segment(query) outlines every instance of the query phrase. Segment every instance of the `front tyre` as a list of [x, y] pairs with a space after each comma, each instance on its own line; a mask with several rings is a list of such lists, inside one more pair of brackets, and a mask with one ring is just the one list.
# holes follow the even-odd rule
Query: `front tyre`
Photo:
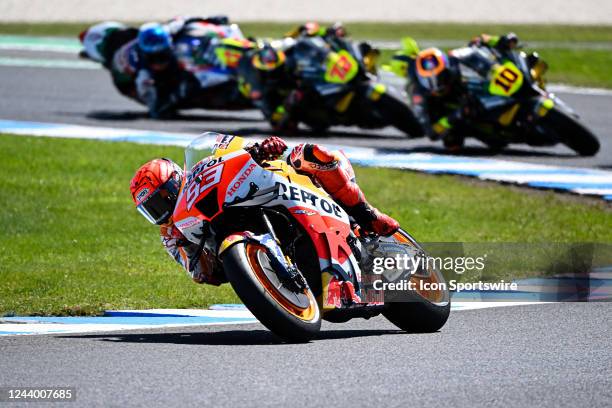
[[381, 95], [379, 99], [374, 103], [379, 114], [387, 124], [392, 126], [403, 132], [413, 138], [423, 136], [424, 132], [422, 127], [409, 105], [400, 99], [387, 93]]
[[600, 144], [595, 135], [577, 120], [558, 109], [554, 108], [541, 120], [541, 124], [546, 130], [551, 131], [556, 136], [558, 140], [566, 145], [581, 156], [593, 156], [600, 150]]
[[226, 251], [223, 257], [224, 270], [234, 290], [245, 305], [261, 323], [274, 333], [283, 339], [290, 342], [306, 342], [317, 336], [321, 325], [321, 315], [315, 298], [309, 287], [300, 293], [286, 287], [279, 279], [271, 264], [269, 256], [264, 247], [256, 243], [242, 242], [234, 245]]

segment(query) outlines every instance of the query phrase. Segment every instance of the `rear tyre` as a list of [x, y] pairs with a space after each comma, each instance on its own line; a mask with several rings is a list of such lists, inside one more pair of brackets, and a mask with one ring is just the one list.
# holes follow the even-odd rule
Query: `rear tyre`
[[405, 133], [409, 136], [415, 138], [425, 135], [421, 125], [414, 114], [409, 105], [393, 96], [386, 93], [381, 95], [379, 99], [375, 102], [375, 106], [385, 122]]
[[554, 107], [541, 121], [541, 125], [546, 128], [551, 130], [557, 137], [559, 141], [563, 143], [573, 150], [581, 156], [593, 156], [600, 150], [600, 144], [595, 135], [577, 120]]
[[315, 297], [309, 288], [302, 293], [297, 293], [286, 287], [279, 281], [271, 264], [270, 259], [264, 247], [256, 243], [244, 242], [236, 244], [227, 250], [223, 257], [224, 270], [234, 290], [245, 305], [262, 324], [285, 341], [294, 342], [306, 342], [316, 337], [320, 330], [321, 318]]
[[444, 305], [438, 305], [416, 298], [414, 302], [404, 303], [391, 303], [383, 313], [388, 320], [399, 328], [410, 333], [432, 333], [437, 331], [443, 327], [449, 317], [450, 311], [450, 301]]
[[[410, 333], [430, 333], [435, 332], [442, 328], [449, 317], [451, 305], [449, 291], [443, 276], [436, 268], [430, 268], [426, 273], [413, 275], [411, 279], [419, 287], [419, 280], [431, 283], [444, 284], [444, 289], [423, 291], [419, 290], [408, 291], [409, 301], [387, 303], [383, 314], [388, 320], [399, 328]], [[422, 252], [423, 248], [407, 233], [401, 229], [390, 238], [399, 243], [410, 245]]]

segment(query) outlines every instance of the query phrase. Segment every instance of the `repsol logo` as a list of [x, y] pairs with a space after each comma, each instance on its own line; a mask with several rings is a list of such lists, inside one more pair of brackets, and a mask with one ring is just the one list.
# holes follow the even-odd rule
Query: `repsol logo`
[[231, 196], [236, 193], [236, 192], [257, 166], [254, 162], [238, 177], [238, 180], [232, 184], [228, 191], [228, 196], [232, 197]]
[[187, 183], [191, 182], [195, 178], [199, 176], [207, 169], [214, 166], [224, 161], [222, 157], [217, 158], [209, 157], [204, 159], [195, 166], [194, 167], [191, 172], [187, 179]]
[[290, 200], [305, 203], [320, 209], [325, 213], [334, 215], [339, 218], [342, 218], [341, 208], [334, 202], [320, 197], [308, 191], [292, 185], [286, 185], [280, 182], [275, 182], [278, 189], [278, 197], [279, 197], [285, 200]]

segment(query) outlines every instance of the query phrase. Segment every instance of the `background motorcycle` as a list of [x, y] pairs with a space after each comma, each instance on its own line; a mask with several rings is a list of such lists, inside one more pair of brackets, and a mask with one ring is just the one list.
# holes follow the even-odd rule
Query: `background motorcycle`
[[577, 114], [559, 98], [545, 89], [543, 76], [547, 66], [534, 54], [527, 55], [525, 52], [514, 50], [506, 52], [503, 57], [493, 49], [486, 47], [467, 47], [452, 51], [454, 55], [468, 57], [474, 65], [484, 67], [485, 76], [465, 65], [460, 63], [462, 79], [468, 91], [468, 105], [482, 108], [473, 110], [460, 125], [457, 130], [464, 136], [475, 136], [494, 149], [501, 149], [510, 143], [524, 143], [534, 146], [550, 146], [561, 142], [583, 156], [592, 156], [598, 152], [600, 145], [595, 135], [580, 122]]
[[243, 96], [238, 89], [236, 67], [243, 54], [252, 47], [251, 43], [243, 38], [242, 34], [236, 25], [221, 26], [199, 23], [191, 26], [183, 30], [175, 45], [175, 53], [181, 68], [190, 74], [186, 83], [182, 84], [181, 97], [181, 108], [192, 108], [234, 110], [247, 109], [252, 108], [251, 101]]
[[377, 77], [368, 72], [358, 46], [349, 41], [337, 40], [333, 48], [322, 37], [307, 37], [299, 39], [289, 46], [286, 52], [294, 89], [278, 89], [277, 92], [287, 94], [295, 90], [299, 93], [301, 101], [288, 107], [290, 120], [304, 123], [314, 130], [323, 132], [328, 128], [335, 125], [354, 126], [365, 128], [381, 128], [387, 126], [393, 126], [412, 137], [422, 136], [423, 132], [407, 102], [403, 92], [379, 82]]
[[[277, 160], [258, 165], [242, 147], [242, 142], [234, 136], [218, 135], [216, 152], [203, 160], [205, 139], [197, 139], [186, 149], [186, 175], [173, 216], [177, 228], [191, 241], [217, 254], [220, 268], [248, 309], [268, 328], [283, 339], [291, 341], [308, 341], [319, 333], [322, 318], [335, 322], [346, 321], [354, 317], [371, 317], [381, 313], [401, 329], [412, 332], [431, 332], [440, 329], [447, 320], [451, 308], [448, 289], [408, 291], [402, 302], [383, 303], [378, 299], [368, 302], [362, 281], [373, 256], [394, 256], [399, 253], [410, 255], [422, 253], [422, 249], [410, 235], [402, 230], [387, 238], [363, 236], [353, 228], [346, 212], [307, 177], [296, 173], [285, 161]], [[320, 303], [323, 289], [321, 279], [322, 271], [333, 271], [351, 281], [364, 300], [358, 304], [345, 304], [322, 314]], [[410, 280], [437, 283], [445, 282], [438, 270], [422, 268], [410, 276]]]

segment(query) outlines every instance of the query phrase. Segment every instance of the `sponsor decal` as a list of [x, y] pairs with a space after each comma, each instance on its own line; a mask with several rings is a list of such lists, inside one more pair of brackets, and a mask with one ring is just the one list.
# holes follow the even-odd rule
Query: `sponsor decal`
[[144, 188], [137, 193], [136, 199], [139, 204], [149, 193], [149, 189], [148, 188]]
[[175, 226], [180, 230], [185, 229], [192, 227], [197, 224], [200, 223], [200, 219], [193, 217], [189, 217], [185, 219], [175, 222]]
[[318, 196], [302, 188], [292, 185], [286, 185], [280, 182], [275, 182], [278, 189], [278, 198], [282, 198], [284, 200], [290, 200], [305, 203], [322, 210], [323, 212], [337, 217], [342, 218], [341, 208], [335, 202]]
[[223, 171], [224, 165], [222, 158], [218, 158], [202, 163], [198, 164], [193, 176], [188, 178], [188, 186], [186, 192], [187, 211], [191, 209], [199, 197], [205, 193], [206, 191], [220, 182]]
[[242, 241], [246, 238], [250, 237], [251, 235], [247, 232], [244, 232], [240, 233], [236, 233], [231, 235], [224, 239], [220, 246], [218, 251], [218, 255], [220, 255], [221, 254], [231, 246], [236, 243]]
[[213, 148], [213, 152], [217, 149], [227, 149], [229, 145], [234, 138], [234, 136], [228, 135], [222, 135], [220, 134], [217, 138], [215, 145]]
[[311, 216], [316, 214], [316, 212], [302, 209], [298, 209], [293, 211], [294, 214]]
[[232, 184], [228, 191], [228, 196], [233, 196], [238, 190], [250, 175], [257, 166], [257, 164], [253, 163], [251, 163], [243, 173], [238, 177], [237, 181]]
[[191, 173], [187, 176], [187, 183], [189, 183], [195, 178], [201, 176], [204, 171], [208, 168], [210, 168], [224, 161], [223, 157], [215, 158], [211, 156], [204, 159], [194, 166]]
[[321, 164], [313, 162], [308, 162], [308, 166], [313, 169], [318, 170], [326, 171], [331, 170], [337, 168], [338, 164], [337, 160], [328, 163], [322, 164]]
[[295, 146], [292, 151], [290, 157], [291, 157], [291, 161], [294, 162], [302, 157], [303, 153], [304, 144], [300, 144], [296, 146]]

